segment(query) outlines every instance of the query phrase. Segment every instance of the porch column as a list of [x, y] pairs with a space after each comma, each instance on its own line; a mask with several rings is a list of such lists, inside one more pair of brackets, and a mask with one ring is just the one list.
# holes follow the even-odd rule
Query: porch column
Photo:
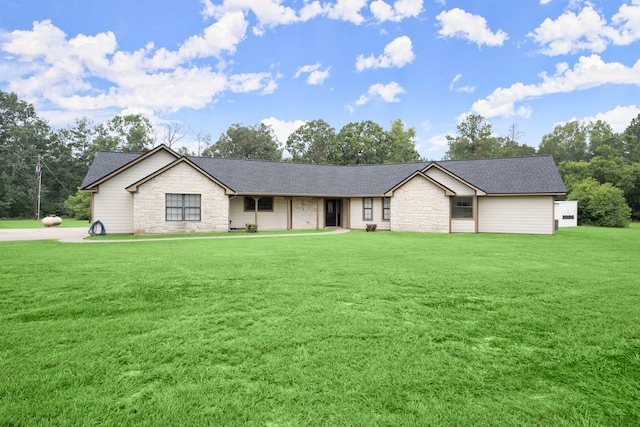
[[258, 222], [258, 202], [260, 198], [261, 197], [253, 197], [254, 201], [254, 206], [255, 218], [254, 222], [257, 226]]
[[293, 211], [292, 213], [293, 207], [293, 198], [291, 197], [284, 197], [287, 202], [287, 230], [291, 230], [293, 228], [292, 225], [292, 221], [293, 221], [292, 217]]

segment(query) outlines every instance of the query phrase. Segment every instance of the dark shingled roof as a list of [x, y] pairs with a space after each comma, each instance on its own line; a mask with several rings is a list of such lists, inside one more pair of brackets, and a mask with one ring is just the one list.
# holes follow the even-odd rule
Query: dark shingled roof
[[[333, 196], [341, 197], [354, 196], [381, 196], [417, 170], [421, 170], [432, 162], [427, 162], [353, 166], [317, 165], [296, 163], [196, 157], [188, 157], [193, 163], [238, 194]], [[567, 192], [551, 156], [524, 157], [434, 162], [451, 173], [489, 194], [558, 193]], [[101, 152], [97, 154], [81, 188], [88, 189], [96, 182], [142, 155], [141, 153]]]
[[370, 195], [381, 195], [410, 174], [425, 167], [428, 163], [415, 163], [357, 166], [317, 165], [297, 163], [261, 161], [251, 161], [231, 159], [190, 157], [191, 161], [239, 194], [304, 195], [346, 196], [353, 195], [363, 196]]
[[566, 190], [552, 156], [529, 156], [521, 157], [485, 159], [467, 160], [441, 161], [436, 163], [455, 175], [477, 187], [489, 194], [555, 193], [564, 193]]
[[89, 186], [141, 156], [145, 153], [138, 152], [120, 152], [98, 151], [95, 156], [91, 166], [81, 185], [81, 189], [89, 189]]

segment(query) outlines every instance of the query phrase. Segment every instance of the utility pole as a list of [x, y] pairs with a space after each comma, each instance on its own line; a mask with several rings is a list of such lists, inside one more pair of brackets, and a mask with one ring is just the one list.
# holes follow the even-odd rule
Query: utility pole
[[42, 155], [38, 154], [37, 159], [37, 163], [35, 171], [36, 182], [35, 201], [35, 208], [34, 219], [39, 221], [40, 217], [40, 203], [41, 181], [41, 156]]

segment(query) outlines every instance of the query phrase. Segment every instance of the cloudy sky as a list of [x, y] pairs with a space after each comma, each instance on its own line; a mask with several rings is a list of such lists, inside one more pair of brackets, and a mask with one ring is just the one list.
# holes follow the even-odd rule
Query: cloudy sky
[[[585, 120], [604, 119], [620, 132], [640, 113], [640, 0], [488, 0], [466, 1], [442, 0], [113, 0], [0, 0], [0, 88], [34, 104], [38, 113], [56, 127], [62, 127], [85, 115], [99, 123], [117, 114], [144, 113], [160, 127], [165, 123], [178, 122], [186, 129], [210, 133], [215, 141], [233, 122], [249, 126], [264, 122], [272, 126], [283, 144], [292, 130], [308, 120], [323, 119], [338, 130], [348, 122], [372, 120], [389, 130], [391, 121], [398, 118], [417, 131], [418, 150], [425, 158], [440, 159], [446, 150], [445, 134], [455, 134], [457, 123], [468, 113], [481, 114], [493, 124], [496, 135], [507, 136], [513, 123], [521, 134], [519, 142], [534, 146], [557, 124], [575, 119]], [[180, 143], [192, 147], [189, 134]]]

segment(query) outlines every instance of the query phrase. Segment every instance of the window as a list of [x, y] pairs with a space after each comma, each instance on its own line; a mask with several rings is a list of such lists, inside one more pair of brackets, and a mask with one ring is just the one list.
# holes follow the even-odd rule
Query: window
[[[258, 211], [273, 211], [273, 197], [261, 197], [258, 201]], [[244, 197], [244, 211], [248, 211], [252, 212], [255, 211], [255, 199], [252, 197]]]
[[372, 198], [363, 198], [363, 219], [366, 220], [372, 220], [373, 218], [373, 205]]
[[201, 221], [201, 194], [166, 194], [166, 221]]
[[389, 197], [385, 197], [384, 199], [383, 197], [383, 214], [382, 219], [385, 220], [390, 220], [390, 199]]
[[452, 197], [452, 210], [451, 214], [452, 218], [473, 218], [473, 197]]

